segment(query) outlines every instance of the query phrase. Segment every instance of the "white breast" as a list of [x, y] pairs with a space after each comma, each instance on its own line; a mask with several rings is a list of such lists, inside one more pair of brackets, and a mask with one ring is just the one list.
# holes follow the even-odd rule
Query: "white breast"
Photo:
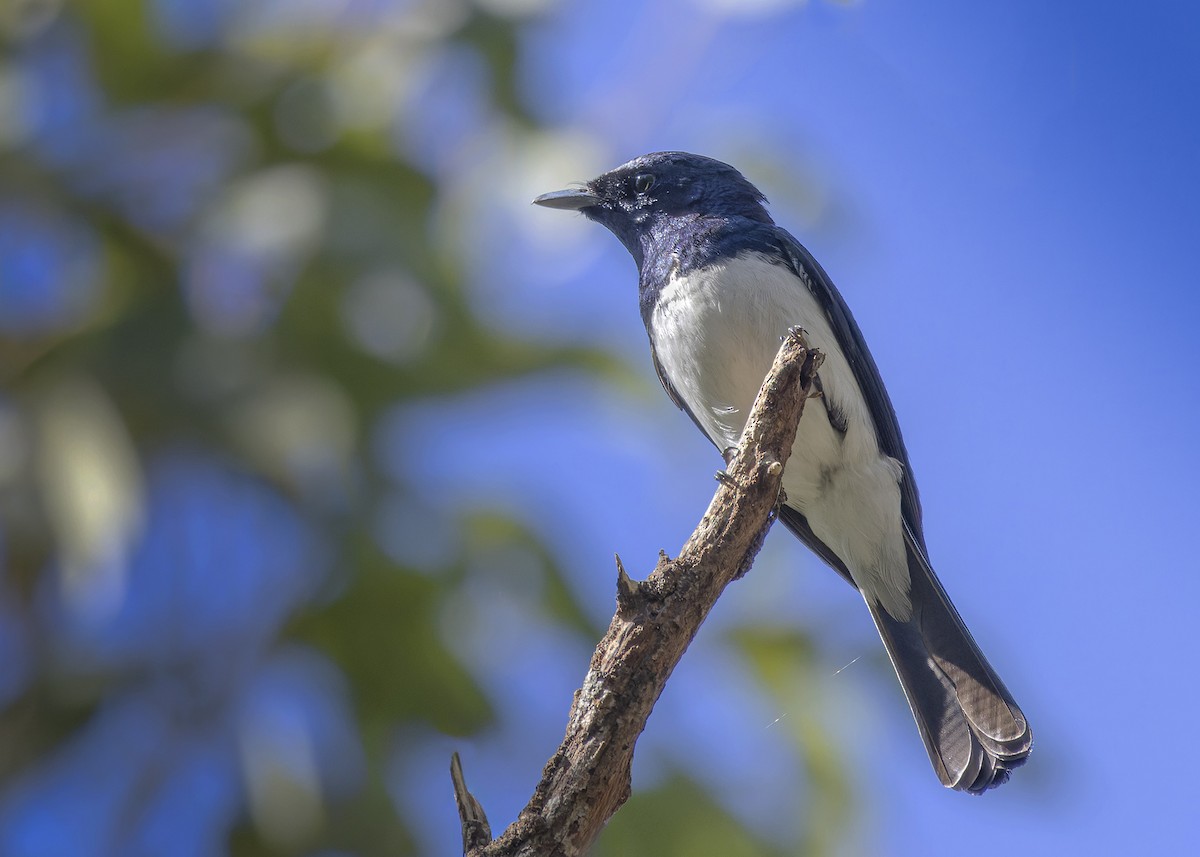
[[825, 314], [810, 291], [789, 270], [758, 253], [750, 253], [670, 280], [659, 297], [651, 319], [652, 345], [667, 377], [719, 449], [736, 445], [754, 399], [788, 328], [797, 324], [806, 330], [809, 342], [827, 356], [819, 374], [826, 397], [844, 414], [846, 433], [835, 430], [818, 399], [805, 410], [783, 481], [789, 504], [805, 515], [814, 533], [842, 559], [865, 596], [876, 598], [898, 620], [909, 616], [908, 575], [902, 533], [899, 486], [901, 464], [880, 452], [876, 431], [857, 382]]

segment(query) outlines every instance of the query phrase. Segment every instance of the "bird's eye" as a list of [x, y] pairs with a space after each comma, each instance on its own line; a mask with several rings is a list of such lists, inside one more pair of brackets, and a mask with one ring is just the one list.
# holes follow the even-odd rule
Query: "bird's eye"
[[634, 183], [635, 190], [639, 193], [646, 193], [652, 188], [655, 182], [655, 177], [651, 174], [639, 174], [635, 176]]

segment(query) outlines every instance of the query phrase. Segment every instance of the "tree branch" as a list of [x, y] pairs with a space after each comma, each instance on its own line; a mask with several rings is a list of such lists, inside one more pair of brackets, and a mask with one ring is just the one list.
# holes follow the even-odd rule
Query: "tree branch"
[[608, 630], [596, 649], [582, 687], [575, 693], [564, 740], [547, 765], [530, 802], [500, 838], [487, 842], [487, 823], [481, 807], [467, 791], [456, 757], [455, 790], [462, 821], [465, 857], [574, 857], [586, 852], [606, 823], [630, 795], [633, 748], [671, 673], [725, 587], [748, 570], [774, 518], [781, 491], [783, 468], [790, 454], [805, 401], [814, 394], [812, 381], [824, 355], [806, 346], [802, 332], [795, 328], [786, 338], [758, 396], [734, 456], [701, 522], [673, 561], [662, 553], [655, 569], [643, 583], [631, 580], [618, 559], [617, 609]]

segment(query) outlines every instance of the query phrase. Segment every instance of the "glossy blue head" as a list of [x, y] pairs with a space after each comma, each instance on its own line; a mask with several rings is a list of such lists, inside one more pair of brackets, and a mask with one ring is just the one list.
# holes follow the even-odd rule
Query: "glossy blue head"
[[617, 236], [642, 268], [644, 255], [656, 245], [678, 240], [699, 220], [747, 220], [767, 224], [772, 222], [763, 205], [765, 198], [741, 173], [729, 165], [711, 158], [682, 152], [657, 152], [639, 157], [588, 182], [584, 186], [545, 194], [534, 200], [536, 204], [557, 208], [578, 210], [590, 219], [603, 224]]

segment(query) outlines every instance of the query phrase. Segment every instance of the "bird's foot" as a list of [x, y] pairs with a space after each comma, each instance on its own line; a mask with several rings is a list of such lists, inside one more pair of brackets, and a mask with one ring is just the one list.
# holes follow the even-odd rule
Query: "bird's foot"
[[725, 448], [722, 452], [722, 456], [726, 464], [726, 468], [715, 473], [716, 480], [727, 487], [736, 487], [736, 483], [728, 472], [728, 469], [733, 463], [736, 458], [738, 450], [736, 446], [732, 446]]
[[786, 333], [779, 338], [782, 343], [790, 340], [797, 340], [807, 348], [808, 347], [807, 338], [807, 330], [799, 325], [793, 325], [788, 328]]

